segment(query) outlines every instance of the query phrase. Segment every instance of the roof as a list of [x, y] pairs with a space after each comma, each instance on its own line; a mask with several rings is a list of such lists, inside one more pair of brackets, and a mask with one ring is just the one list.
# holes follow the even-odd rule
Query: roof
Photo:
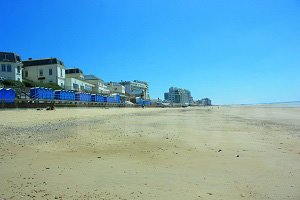
[[56, 58], [44, 58], [42, 59], [32, 59], [23, 61], [23, 65], [24, 67], [43, 65], [57, 64], [61, 64], [60, 65], [64, 66], [64, 63], [58, 59]]
[[103, 82], [103, 80], [94, 75], [84, 75], [84, 79], [87, 80], [99, 80]]
[[0, 61], [3, 62], [21, 62], [21, 60], [20, 56], [19, 56], [16, 54], [12, 52], [0, 52]]
[[65, 73], [68, 74], [79, 73], [83, 74], [83, 71], [81, 69], [77, 68], [69, 68], [65, 70]]
[[105, 85], [116, 86], [123, 86], [123, 85], [117, 82], [108, 82], [104, 84], [107, 84]]

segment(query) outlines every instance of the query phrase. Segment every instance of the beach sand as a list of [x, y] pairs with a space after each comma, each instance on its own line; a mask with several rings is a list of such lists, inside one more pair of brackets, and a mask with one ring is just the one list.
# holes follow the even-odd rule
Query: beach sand
[[289, 199], [300, 200], [300, 108], [280, 108], [264, 106], [237, 106], [231, 107], [184, 108], [113, 108], [107, 109], [87, 108], [59, 109], [55, 111], [19, 110], [6, 110], [0, 112], [0, 199], [145, 199], [177, 200], [216, 199], [220, 200], [249, 199]]

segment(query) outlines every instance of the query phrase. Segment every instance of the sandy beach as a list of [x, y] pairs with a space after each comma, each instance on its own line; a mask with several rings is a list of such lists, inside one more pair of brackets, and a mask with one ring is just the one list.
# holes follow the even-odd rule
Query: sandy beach
[[223, 200], [245, 199], [287, 199], [300, 200], [300, 111], [299, 107], [237, 106], [231, 107], [184, 108], [146, 108], [74, 109], [58, 109], [54, 111], [20, 110], [5, 110], [0, 112], [0, 199], [119, 199], [123, 200], [142, 199], [180, 200], [213, 199]]

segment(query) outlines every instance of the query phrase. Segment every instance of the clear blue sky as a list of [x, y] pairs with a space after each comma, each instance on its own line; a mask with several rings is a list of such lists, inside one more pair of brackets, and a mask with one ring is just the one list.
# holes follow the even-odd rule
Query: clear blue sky
[[150, 94], [152, 98], [163, 98], [163, 94], [171, 86], [183, 87], [190, 90], [195, 99], [209, 96], [215, 104], [249, 103], [300, 100], [300, 0], [294, 0], [150, 0], [102, 0], [18, 0], [14, 1], [0, 0], [1, 6], [0, 19], [1, 25], [0, 38], [0, 51], [10, 51], [19, 53], [23, 59], [31, 58], [58, 57], [65, 62], [66, 67], [79, 67], [87, 74], [94, 74], [106, 81], [135, 80], [135, 79], [147, 81], [150, 85]]

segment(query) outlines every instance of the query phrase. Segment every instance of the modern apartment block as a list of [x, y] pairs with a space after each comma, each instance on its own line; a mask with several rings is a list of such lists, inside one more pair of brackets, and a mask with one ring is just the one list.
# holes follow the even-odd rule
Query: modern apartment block
[[55, 83], [60, 86], [60, 87], [65, 88], [65, 68], [64, 63], [60, 60], [56, 58], [52, 58], [34, 59], [30, 58], [27, 60], [23, 61], [23, 68], [24, 66], [23, 77], [24, 79], [28, 79], [36, 82], [47, 83]]
[[22, 67], [23, 65], [20, 57], [18, 54], [10, 52], [0, 52], [0, 67], [1, 65], [0, 72], [0, 77], [4, 79], [6, 79], [20, 81], [22, 82]]
[[94, 85], [93, 91], [97, 93], [104, 94], [109, 94], [110, 92], [109, 88], [105, 85], [103, 80], [94, 75], [84, 75], [84, 79], [85, 81]]
[[119, 83], [125, 87], [125, 92], [129, 95], [130, 95], [143, 98], [144, 99], [150, 99], [149, 92], [149, 87], [147, 82], [135, 80], [133, 81], [122, 81]]
[[197, 104], [205, 106], [211, 106], [212, 104], [211, 105], [211, 100], [208, 98], [204, 98], [195, 102], [197, 103]]
[[186, 104], [191, 104], [193, 101], [193, 99], [189, 90], [175, 87], [170, 87], [169, 90], [169, 92], [166, 92], [164, 95], [165, 100], [166, 100], [171, 103]]

